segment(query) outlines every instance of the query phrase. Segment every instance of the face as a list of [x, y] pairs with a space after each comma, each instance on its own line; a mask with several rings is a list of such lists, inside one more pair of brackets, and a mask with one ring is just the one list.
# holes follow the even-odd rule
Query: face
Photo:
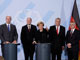
[[39, 24], [38, 28], [41, 30], [43, 29], [43, 24]]
[[70, 28], [73, 29], [75, 28], [75, 23], [70, 23]]
[[57, 18], [55, 22], [56, 26], [60, 26], [60, 20], [58, 19]]
[[7, 16], [6, 19], [6, 23], [9, 24], [11, 23], [11, 16]]
[[27, 18], [27, 24], [31, 24], [32, 20], [31, 18]]

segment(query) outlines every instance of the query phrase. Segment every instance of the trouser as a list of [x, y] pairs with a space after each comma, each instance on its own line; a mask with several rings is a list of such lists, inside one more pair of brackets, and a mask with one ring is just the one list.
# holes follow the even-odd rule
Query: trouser
[[30, 60], [33, 60], [34, 50], [35, 50], [35, 46], [24, 46], [26, 47], [23, 46], [25, 58], [25, 60], [28, 60], [30, 57]]
[[68, 60], [78, 60], [78, 49], [77, 51], [71, 50], [73, 49], [68, 49]]
[[57, 56], [57, 60], [61, 60], [61, 56], [62, 50], [60, 49], [51, 49], [52, 55], [52, 60], [56, 60], [56, 56]]
[[4, 50], [3, 52], [4, 48], [3, 45], [1, 45], [2, 55], [4, 58]]

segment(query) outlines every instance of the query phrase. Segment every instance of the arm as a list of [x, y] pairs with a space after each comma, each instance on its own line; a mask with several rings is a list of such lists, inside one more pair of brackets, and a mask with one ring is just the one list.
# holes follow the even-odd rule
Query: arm
[[37, 29], [35, 25], [34, 30], [34, 36], [33, 34], [34, 38], [32, 44], [36, 44], [37, 43], [36, 34], [37, 36], [36, 32], [37, 34]]
[[0, 26], [0, 38], [3, 43], [5, 40], [3, 36], [3, 33], [2, 26]]
[[24, 44], [25, 38], [25, 31], [23, 27], [22, 26], [21, 35], [20, 36], [22, 44]]
[[69, 30], [66, 35], [66, 44], [68, 48], [71, 48], [71, 43], [69, 37]]
[[15, 31], [14, 29], [14, 40], [16, 40], [17, 42], [18, 36], [18, 35], [16, 27], [14, 27]]
[[64, 27], [62, 34], [63, 32], [62, 39], [62, 46], [65, 46], [65, 29]]
[[67, 31], [66, 37], [65, 41], [66, 39], [66, 44], [70, 43], [68, 37], [69, 39], [69, 31]]
[[16, 27], [14, 25], [14, 41], [11, 43], [16, 44], [17, 42], [18, 36]]
[[49, 32], [49, 42], [52, 43], [52, 36], [53, 38], [52, 31], [52, 27], [50, 27]]

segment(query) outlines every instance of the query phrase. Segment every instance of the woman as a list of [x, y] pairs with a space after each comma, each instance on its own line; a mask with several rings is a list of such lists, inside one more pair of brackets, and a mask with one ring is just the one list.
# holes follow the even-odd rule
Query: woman
[[37, 43], [48, 43], [48, 32], [45, 28], [44, 30], [44, 23], [42, 22], [38, 22], [37, 27], [38, 25], [38, 29], [36, 33], [36, 39]]

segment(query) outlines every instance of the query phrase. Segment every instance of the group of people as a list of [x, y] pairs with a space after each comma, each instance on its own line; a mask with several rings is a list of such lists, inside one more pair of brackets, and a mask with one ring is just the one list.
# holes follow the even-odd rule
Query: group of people
[[[68, 60], [78, 60], [79, 46], [80, 35], [80, 31], [76, 29], [75, 28], [75, 24], [76, 26], [75, 22], [71, 22], [70, 25], [70, 27], [71, 29], [67, 31], [67, 35], [65, 32], [65, 27], [61, 25], [60, 26], [61, 20], [60, 18], [56, 18], [55, 21], [55, 25], [51, 26], [50, 25], [50, 29], [46, 28], [44, 28], [44, 23], [42, 21], [38, 22], [37, 27], [35, 25], [31, 24], [32, 22], [32, 18], [28, 17], [26, 21], [26, 25], [22, 27], [21, 34], [21, 38], [20, 36], [24, 52], [25, 58], [25, 60], [29, 60], [28, 59], [30, 56], [30, 60], [33, 60], [33, 56], [35, 49], [35, 44], [42, 43], [51, 43], [51, 48], [52, 60], [56, 60], [56, 56], [57, 56], [57, 60], [61, 60], [62, 49], [63, 51], [66, 45], [67, 46], [68, 58]], [[18, 36], [16, 26], [11, 23], [11, 18], [12, 20], [11, 16], [7, 16], [6, 19], [6, 23], [1, 25], [0, 26], [0, 38], [2, 42], [1, 49], [2, 47], [2, 53], [3, 53], [5, 52], [3, 52], [4, 46], [3, 48], [3, 44], [7, 44], [11, 43], [16, 44], [17, 42]], [[4, 54], [3, 54], [3, 58], [4, 56]], [[37, 28], [38, 26], [38, 30]]]

